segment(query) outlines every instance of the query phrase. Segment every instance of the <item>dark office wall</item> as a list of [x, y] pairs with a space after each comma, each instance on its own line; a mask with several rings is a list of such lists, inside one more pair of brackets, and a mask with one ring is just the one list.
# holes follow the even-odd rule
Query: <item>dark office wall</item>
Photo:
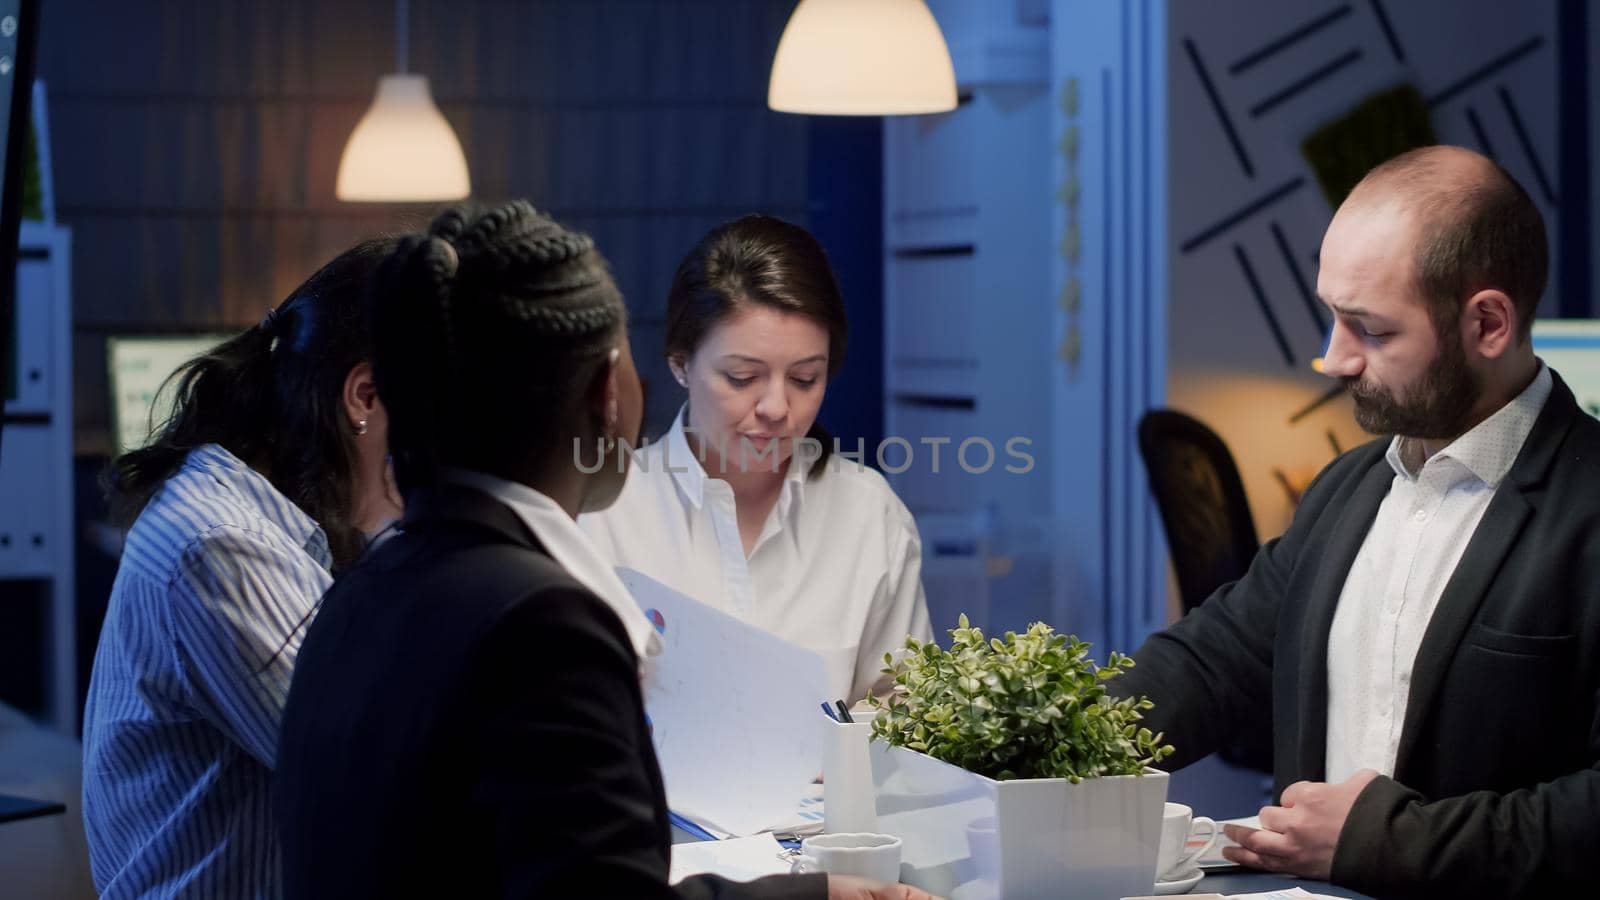
[[1238, 461], [1258, 530], [1265, 539], [1287, 528], [1294, 507], [1280, 479], [1302, 484], [1339, 452], [1367, 438], [1355, 425], [1346, 398], [1313, 408], [1330, 384], [1309, 367], [1322, 348], [1330, 320], [1314, 298], [1320, 240], [1333, 212], [1299, 147], [1314, 130], [1341, 117], [1370, 95], [1404, 84], [1417, 89], [1436, 139], [1476, 149], [1492, 156], [1528, 189], [1551, 231], [1552, 270], [1540, 315], [1590, 314], [1587, 267], [1565, 260], [1564, 252], [1586, 252], [1588, 183], [1563, 183], [1562, 172], [1587, 173], [1587, 152], [1571, 131], [1589, 126], [1563, 114], [1563, 65], [1582, 69], [1578, 42], [1564, 40], [1559, 0], [1534, 0], [1513, 4], [1489, 0], [1368, 0], [1364, 2], [1253, 0], [1214, 0], [1206, 4], [1172, 3], [1168, 37], [1171, 148], [1168, 404], [1202, 418], [1220, 434]]
[[809, 172], [810, 228], [825, 248], [839, 281], [848, 314], [849, 338], [844, 367], [828, 392], [819, 418], [848, 452], [856, 448], [858, 439], [871, 449], [884, 437], [884, 338], [882, 173], [883, 121], [875, 117], [821, 117], [810, 120]]
[[[394, 67], [394, 4], [380, 0], [226, 0], [115, 4], [90, 0], [51, 0], [42, 26], [40, 76], [47, 82], [58, 218], [74, 229], [75, 405], [80, 450], [104, 451], [108, 417], [103, 345], [108, 333], [220, 329], [250, 325], [319, 264], [361, 236], [423, 223], [430, 208], [340, 204], [332, 195], [339, 154], [381, 75]], [[410, 69], [430, 76], [435, 97], [464, 145], [478, 199], [524, 196], [596, 236], [634, 310], [634, 349], [652, 389], [651, 422], [659, 423], [678, 399], [660, 359], [662, 309], [667, 281], [680, 256], [701, 232], [728, 218], [757, 209], [804, 222], [808, 219], [808, 119], [769, 112], [764, 103], [770, 60], [794, 0], [413, 0]]]

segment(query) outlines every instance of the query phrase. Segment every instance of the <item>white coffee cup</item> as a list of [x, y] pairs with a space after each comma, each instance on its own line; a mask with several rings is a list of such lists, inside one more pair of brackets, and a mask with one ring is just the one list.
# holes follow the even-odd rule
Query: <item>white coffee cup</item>
[[[1220, 833], [1219, 826], [1211, 818], [1194, 816], [1191, 808], [1183, 804], [1167, 802], [1164, 809], [1156, 871], [1158, 880], [1172, 880], [1188, 873], [1199, 859], [1213, 847]], [[1202, 843], [1194, 843], [1195, 831], [1203, 829], [1205, 833]]]
[[801, 854], [792, 862], [791, 871], [796, 874], [825, 872], [830, 874], [858, 876], [891, 883], [898, 882], [902, 847], [901, 839], [891, 835], [871, 833], [840, 833], [816, 835], [805, 838], [801, 844]]
[[992, 888], [997, 881], [1001, 866], [1000, 839], [997, 817], [991, 816], [983, 816], [969, 823], [965, 828], [971, 860], [976, 872], [978, 880]]

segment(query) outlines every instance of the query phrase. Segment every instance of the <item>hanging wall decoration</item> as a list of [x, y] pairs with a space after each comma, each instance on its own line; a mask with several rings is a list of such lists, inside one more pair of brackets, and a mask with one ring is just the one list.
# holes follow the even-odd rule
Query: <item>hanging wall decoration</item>
[[1078, 218], [1081, 189], [1077, 168], [1080, 138], [1077, 118], [1079, 109], [1078, 81], [1074, 76], [1063, 80], [1060, 102], [1067, 124], [1057, 145], [1057, 151], [1064, 160], [1065, 177], [1055, 197], [1064, 209], [1065, 225], [1058, 250], [1065, 264], [1065, 275], [1057, 303], [1066, 316], [1066, 326], [1057, 351], [1058, 358], [1067, 366], [1069, 378], [1076, 379], [1082, 348], [1080, 317], [1082, 296], [1078, 269], [1081, 249], [1081, 235]]

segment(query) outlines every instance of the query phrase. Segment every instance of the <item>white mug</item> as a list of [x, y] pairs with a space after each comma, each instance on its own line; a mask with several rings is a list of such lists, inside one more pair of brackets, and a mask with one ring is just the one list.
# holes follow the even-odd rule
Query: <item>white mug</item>
[[791, 866], [791, 872], [797, 874], [824, 872], [830, 874], [859, 876], [889, 883], [898, 882], [902, 847], [901, 839], [891, 835], [871, 833], [839, 833], [816, 835], [805, 838], [801, 844], [801, 855], [795, 858]]
[[[1211, 818], [1194, 816], [1191, 808], [1183, 804], [1166, 802], [1164, 810], [1156, 871], [1158, 880], [1172, 880], [1184, 875], [1195, 865], [1196, 861], [1210, 850], [1220, 834], [1219, 826]], [[1190, 847], [1191, 839], [1195, 831], [1201, 828], [1206, 829], [1206, 836], [1203, 842]]]

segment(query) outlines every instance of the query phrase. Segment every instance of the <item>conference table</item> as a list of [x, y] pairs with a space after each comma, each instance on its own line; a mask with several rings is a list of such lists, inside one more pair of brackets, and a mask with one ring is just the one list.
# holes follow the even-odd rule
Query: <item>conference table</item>
[[[1312, 894], [1356, 900], [1372, 900], [1367, 895], [1319, 881], [1312, 881], [1242, 869], [1207, 873], [1187, 894], [1205, 894], [1214, 893], [1226, 895], [1255, 894], [1292, 889], [1298, 887]], [[703, 841], [701, 836], [687, 832], [675, 824], [671, 827], [673, 844]], [[1114, 897], [1104, 900], [1121, 900]]]
[[[1229, 764], [1213, 754], [1170, 775], [1167, 799], [1188, 805], [1224, 822], [1256, 814], [1263, 805], [1271, 802], [1272, 778], [1255, 770]], [[1237, 867], [1208, 871], [1188, 892], [1171, 896], [1218, 894], [1226, 896], [1269, 893], [1299, 888], [1311, 894], [1348, 900], [1373, 900], [1369, 896], [1345, 887]], [[671, 830], [673, 843], [699, 842], [710, 838], [709, 834], [674, 815]], [[1153, 884], [1148, 894], [1156, 893]], [[784, 844], [791, 847], [796, 845], [791, 841]], [[1062, 897], [1073, 896], [1064, 891]], [[1117, 896], [1105, 900], [1120, 900]]]
[[1304, 880], [1261, 872], [1242, 870], [1209, 873], [1188, 893], [1193, 894], [1217, 893], [1227, 895], [1261, 893], [1300, 887], [1309, 893], [1355, 900], [1371, 900], [1366, 895], [1324, 882]]

